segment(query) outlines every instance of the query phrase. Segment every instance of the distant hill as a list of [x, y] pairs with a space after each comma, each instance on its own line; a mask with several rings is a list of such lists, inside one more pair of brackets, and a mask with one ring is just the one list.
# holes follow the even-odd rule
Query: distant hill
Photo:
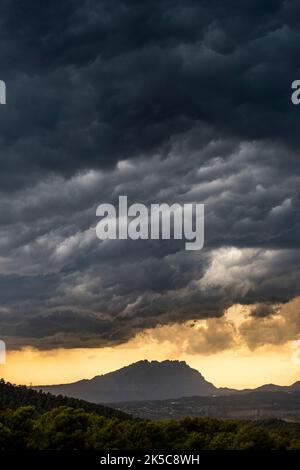
[[63, 385], [44, 386], [34, 387], [55, 394], [62, 394], [86, 400], [91, 402], [100, 403], [142, 400], [155, 400], [197, 395], [202, 396], [213, 395], [218, 393], [218, 389], [212, 384], [205, 380], [199, 371], [195, 370], [182, 361], [166, 361], [160, 362], [143, 360], [113, 372], [103, 375], [97, 376], [90, 380], [81, 380], [77, 382]]
[[79, 409], [110, 418], [115, 417], [121, 419], [129, 419], [131, 416], [118, 410], [98, 404], [91, 403], [73, 398], [64, 396], [56, 396], [40, 391], [36, 391], [25, 386], [18, 386], [7, 383], [4, 380], [0, 379], [0, 409], [16, 409], [20, 407], [30, 405], [34, 406], [37, 411], [43, 413], [51, 410], [57, 407], [64, 406]]
[[261, 392], [296, 392], [300, 391], [300, 381], [298, 381], [293, 384], [289, 386], [282, 386], [271, 384], [267, 384], [259, 387], [255, 389], [256, 391]]

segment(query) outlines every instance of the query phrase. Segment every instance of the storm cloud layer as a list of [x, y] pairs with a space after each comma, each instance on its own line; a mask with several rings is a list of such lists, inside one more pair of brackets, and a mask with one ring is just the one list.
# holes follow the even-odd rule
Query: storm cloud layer
[[[252, 311], [251, 326], [261, 318], [272, 316], [277, 307], [299, 295], [300, 261], [299, 240], [300, 108], [291, 104], [291, 82], [300, 78], [300, 7], [296, 1], [170, 1], [99, 1], [55, 0], [46, 4], [34, 1], [2, 0], [0, 7], [0, 78], [7, 83], [7, 105], [0, 107], [0, 333], [10, 348], [32, 345], [40, 348], [94, 346], [119, 343], [148, 327], [193, 319], [219, 317], [234, 303], [260, 305]], [[127, 194], [130, 202], [156, 203], [197, 202], [205, 204], [205, 248], [199, 252], [186, 252], [182, 241], [98, 241], [95, 231], [97, 205], [103, 202], [116, 203], [120, 194]]]

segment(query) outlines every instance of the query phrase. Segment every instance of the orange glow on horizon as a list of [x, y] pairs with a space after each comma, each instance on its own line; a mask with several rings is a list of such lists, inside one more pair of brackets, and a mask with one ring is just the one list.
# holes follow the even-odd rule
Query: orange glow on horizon
[[200, 371], [208, 381], [219, 387], [244, 388], [252, 388], [268, 383], [275, 383], [281, 385], [288, 385], [300, 379], [300, 365], [292, 360], [294, 342], [290, 341], [277, 345], [265, 345], [250, 349], [240, 335], [238, 328], [249, 316], [246, 307], [234, 306], [229, 309], [224, 317], [215, 319], [201, 320], [180, 324], [166, 325], [143, 331], [126, 343], [112, 347], [77, 349], [58, 349], [47, 351], [41, 351], [29, 348], [18, 351], [7, 351], [7, 365], [0, 365], [0, 376], [13, 383], [31, 385], [40, 385], [66, 383], [107, 373], [140, 360], [184, 360], [192, 367]]

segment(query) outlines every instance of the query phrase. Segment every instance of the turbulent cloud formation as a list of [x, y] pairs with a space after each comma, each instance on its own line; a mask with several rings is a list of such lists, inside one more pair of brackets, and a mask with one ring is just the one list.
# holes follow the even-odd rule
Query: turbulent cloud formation
[[[15, 0], [3, 0], [0, 6], [0, 78], [7, 82], [7, 106], [0, 106], [0, 332], [12, 349], [30, 344], [39, 348], [93, 346], [123, 342], [145, 328], [189, 320], [222, 316], [226, 308], [236, 303], [256, 305], [245, 331], [248, 338], [253, 324], [276, 317], [276, 305], [287, 302], [299, 295], [300, 257], [299, 195], [300, 172], [299, 109], [291, 104], [291, 82], [298, 77], [300, 7], [296, 1], [208, 2], [163, 0], [159, 2], [55, 0], [43, 5], [30, 0], [23, 4]], [[182, 241], [98, 241], [95, 232], [97, 205], [102, 202], [116, 202], [120, 194], [127, 194], [131, 202], [205, 202], [205, 248], [200, 252], [186, 252]], [[215, 344], [227, 344], [226, 332], [219, 334]], [[200, 350], [202, 345], [192, 344], [192, 350]]]
[[[249, 139], [258, 138], [274, 139], [299, 148], [298, 110], [290, 105], [290, 84], [299, 74], [298, 58], [300, 50], [299, 25], [300, 11], [297, 1], [233, 1], [227, 2], [186, 0], [182, 2], [172, 0], [138, 2], [134, 0], [104, 0], [98, 1], [54, 0], [46, 5], [30, 0], [23, 5], [16, 0], [3, 0], [0, 9], [1, 42], [0, 51], [1, 72], [9, 87], [9, 107], [1, 111], [0, 122], [1, 134], [1, 176], [11, 175], [10, 179], [2, 178], [2, 187], [11, 188], [28, 182], [50, 172], [68, 175], [87, 167], [111, 167], [120, 159], [154, 152], [159, 148], [166, 149], [172, 136], [189, 129], [198, 121], [204, 121], [214, 126], [217, 133]], [[27, 172], [15, 172], [16, 167]]]
[[259, 318], [257, 322], [252, 318], [247, 319], [240, 327], [240, 333], [250, 348], [254, 349], [265, 344], [280, 345], [299, 337], [300, 333], [300, 299], [297, 298], [278, 309], [277, 313], [275, 315]]

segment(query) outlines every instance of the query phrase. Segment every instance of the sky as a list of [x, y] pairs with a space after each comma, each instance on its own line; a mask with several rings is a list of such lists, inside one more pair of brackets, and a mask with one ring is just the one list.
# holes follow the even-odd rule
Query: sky
[[[295, 0], [227, 0], [162, 0], [158, 2], [127, 0], [53, 0], [49, 2], [2, 0], [0, 7], [0, 79], [6, 82], [8, 104], [0, 106], [0, 335], [7, 347], [7, 364], [0, 366], [0, 375], [17, 383], [61, 383], [107, 372], [140, 359], [184, 359], [218, 386], [256, 386], [271, 381], [287, 385], [300, 378], [300, 366], [295, 359], [296, 341], [300, 340], [300, 221], [299, 217], [300, 185], [300, 108], [291, 103], [291, 83], [300, 77], [300, 4]], [[203, 203], [205, 207], [205, 241], [203, 250], [186, 252], [183, 240], [99, 240], [96, 236], [96, 207], [101, 203], [117, 203], [119, 195], [127, 195], [130, 203]]]

